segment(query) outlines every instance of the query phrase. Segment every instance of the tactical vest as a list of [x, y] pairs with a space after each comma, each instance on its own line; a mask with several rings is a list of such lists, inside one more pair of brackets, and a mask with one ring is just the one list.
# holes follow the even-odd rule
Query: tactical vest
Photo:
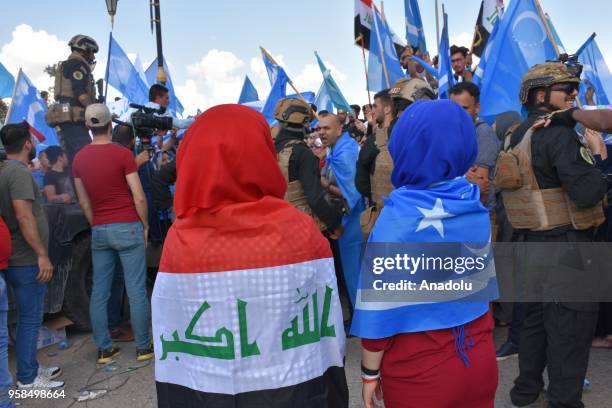
[[[61, 61], [58, 65], [55, 77], [54, 93], [57, 103], [51, 105], [45, 115], [46, 123], [52, 127], [64, 123], [85, 123], [84, 115], [85, 109], [79, 102], [78, 99], [74, 94], [72, 86], [72, 78], [68, 78], [64, 77], [64, 63], [67, 61]], [[87, 95], [91, 101], [95, 101], [95, 84], [87, 61], [76, 51], [69, 56], [68, 60], [76, 59], [84, 63], [88, 68], [88, 73], [85, 74], [87, 82], [85, 90]]]
[[288, 142], [278, 154], [278, 162], [281, 172], [288, 184], [287, 190], [284, 197], [284, 200], [292, 204], [293, 206], [311, 216], [315, 221], [320, 230], [323, 231], [327, 229], [326, 224], [313, 214], [311, 209], [308, 203], [302, 186], [300, 181], [296, 180], [289, 182], [289, 162], [294, 146], [300, 144], [307, 146], [303, 141], [293, 140]]
[[604, 216], [602, 202], [593, 207], [585, 209], [577, 207], [562, 188], [540, 189], [532, 166], [532, 136], [535, 130], [531, 127], [525, 134], [521, 142], [514, 147], [507, 150], [512, 132], [506, 135], [505, 149], [498, 156], [495, 181], [496, 187], [502, 190], [502, 196], [508, 219], [513, 228], [537, 231], [545, 231], [560, 227], [571, 225], [574, 229], [582, 230], [598, 226], [604, 222]]
[[383, 195], [388, 197], [394, 188], [391, 182], [391, 174], [393, 170], [393, 162], [388, 149], [388, 141], [389, 137], [388, 128], [378, 130], [376, 134], [375, 144], [380, 153], [376, 156], [374, 168], [374, 173], [370, 178], [371, 182], [372, 198], [373, 200], [379, 208], [383, 208]]

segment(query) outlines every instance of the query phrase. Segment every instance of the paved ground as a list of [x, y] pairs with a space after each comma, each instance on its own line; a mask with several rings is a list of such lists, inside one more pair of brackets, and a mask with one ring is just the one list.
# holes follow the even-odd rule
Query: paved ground
[[[22, 401], [21, 407], [47, 407], [60, 408], [73, 407], [104, 408], [127, 407], [152, 408], [156, 406], [153, 365], [140, 363], [135, 360], [134, 343], [124, 343], [122, 347], [122, 355], [115, 364], [106, 367], [95, 366], [95, 347], [90, 335], [69, 335], [70, 347], [65, 350], [60, 350], [54, 345], [39, 351], [40, 361], [46, 365], [59, 365], [65, 370], [62, 378], [66, 381], [66, 398], [57, 400], [31, 400]], [[593, 349], [588, 376], [592, 384], [591, 390], [584, 395], [585, 406], [599, 408], [612, 407], [612, 350]], [[358, 341], [350, 338], [348, 345], [347, 371], [351, 398], [351, 407], [361, 407], [359, 368], [360, 354]], [[517, 372], [517, 359], [510, 359], [499, 364], [499, 383], [495, 407], [504, 408], [510, 407], [508, 393]], [[81, 403], [75, 401], [75, 397], [82, 389], [93, 390], [108, 390], [107, 394], [97, 400]], [[495, 335], [497, 345], [505, 338], [505, 330], [497, 329]], [[14, 373], [14, 350], [10, 350], [11, 369]]]

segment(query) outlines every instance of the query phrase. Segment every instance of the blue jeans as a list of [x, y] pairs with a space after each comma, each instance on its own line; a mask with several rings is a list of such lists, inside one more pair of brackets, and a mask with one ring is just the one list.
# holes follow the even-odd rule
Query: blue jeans
[[123, 318], [122, 314], [124, 294], [125, 287], [123, 271], [120, 260], [117, 256], [117, 260], [111, 288], [111, 293], [108, 305], [108, 322], [110, 331], [114, 330], [120, 327]]
[[10, 400], [8, 393], [12, 385], [12, 378], [8, 366], [8, 334], [7, 323], [8, 301], [8, 297], [6, 284], [4, 276], [4, 271], [0, 271], [0, 408], [11, 408], [15, 406]]
[[90, 307], [90, 315], [93, 331], [94, 340], [98, 348], [105, 350], [113, 346], [108, 331], [108, 305], [118, 257], [122, 266], [130, 307], [132, 325], [134, 332], [137, 348], [144, 349], [149, 347], [151, 339], [149, 332], [149, 322], [150, 318], [149, 303], [146, 290], [146, 263], [143, 226], [140, 222], [120, 223], [94, 226], [92, 232], [93, 283]]
[[19, 266], [9, 267], [5, 274], [7, 282], [13, 289], [18, 313], [16, 341], [17, 370], [16, 374], [17, 380], [24, 384], [32, 383], [37, 375], [39, 365], [37, 361], [37, 341], [43, 318], [43, 310], [46, 285], [39, 282], [36, 278], [39, 272], [38, 265], [31, 266]]

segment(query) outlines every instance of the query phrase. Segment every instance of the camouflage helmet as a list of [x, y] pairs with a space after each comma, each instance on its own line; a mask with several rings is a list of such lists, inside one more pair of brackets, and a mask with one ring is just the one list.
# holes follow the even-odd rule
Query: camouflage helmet
[[395, 82], [389, 91], [389, 94], [392, 99], [403, 99], [412, 102], [422, 99], [435, 99], [435, 93], [427, 82], [418, 78], [401, 78]]
[[274, 113], [274, 117], [281, 123], [283, 123], [293, 127], [306, 127], [313, 120], [312, 107], [306, 102], [304, 100], [291, 98], [282, 98], [277, 104]]
[[534, 65], [522, 78], [519, 97], [521, 103], [526, 105], [530, 90], [538, 88], [545, 88], [558, 83], [580, 83], [580, 78], [576, 74], [568, 69], [567, 65], [562, 62], [555, 61], [553, 62], [549, 61], [541, 64]]
[[90, 37], [85, 35], [79, 34], [72, 37], [68, 44], [71, 49], [76, 50], [87, 53], [95, 54], [100, 50], [97, 43], [94, 39]]

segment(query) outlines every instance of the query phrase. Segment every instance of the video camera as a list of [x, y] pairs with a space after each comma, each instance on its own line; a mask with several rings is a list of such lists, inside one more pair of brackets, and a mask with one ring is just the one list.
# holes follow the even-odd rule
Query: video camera
[[130, 103], [129, 106], [138, 110], [131, 115], [132, 128], [133, 127], [136, 135], [140, 140], [143, 149], [148, 150], [152, 150], [151, 142], [153, 135], [156, 130], [171, 130], [173, 127], [173, 117], [157, 116], [165, 113], [165, 108], [156, 109], [133, 103]]
[[577, 78], [580, 78], [583, 69], [583, 65], [578, 62], [578, 55], [574, 54], [575, 55], [569, 55], [565, 53], [558, 56], [558, 61], [563, 63], [566, 66], [569, 73]]

